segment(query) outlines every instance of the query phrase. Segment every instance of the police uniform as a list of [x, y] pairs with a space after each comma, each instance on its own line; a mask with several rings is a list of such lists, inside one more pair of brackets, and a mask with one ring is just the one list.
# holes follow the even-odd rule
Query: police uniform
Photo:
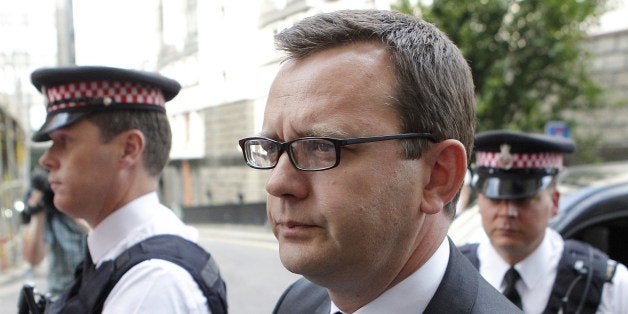
[[[115, 269], [122, 258], [133, 259], [130, 248], [147, 243], [146, 240], [162, 235], [173, 235], [175, 241], [196, 242], [198, 236], [196, 230], [183, 224], [169, 209], [160, 204], [156, 192], [150, 192], [117, 209], [98, 224], [90, 233], [87, 240], [90, 254], [86, 261], [92, 260], [95, 265], [94, 276], [86, 276], [92, 263], [87, 263], [78, 271], [75, 286], [57, 301], [48, 312], [97, 312], [101, 310], [105, 313], [143, 312], [160, 313], [208, 313], [208, 294], [199, 283], [198, 276], [209, 281], [210, 288], [217, 287], [216, 297], [224, 307], [218, 311], [211, 309], [215, 313], [226, 313], [226, 299], [223, 282], [217, 267], [209, 255], [194, 243], [194, 248], [207, 256], [204, 275], [194, 276], [190, 269], [172, 261], [170, 255], [181, 254], [184, 258], [190, 256], [187, 251], [176, 248], [170, 251], [161, 252], [162, 256], [142, 261], [120, 274], [121, 278], [116, 278], [100, 300], [90, 300], [99, 306], [96, 310], [82, 300], [76, 301], [82, 295], [90, 297], [85, 286], [104, 285], [110, 274], [116, 274]], [[32, 73], [31, 79], [36, 88], [46, 97], [47, 118], [44, 124], [32, 137], [33, 141], [48, 141], [50, 132], [65, 127], [94, 112], [122, 110], [149, 110], [165, 113], [165, 103], [177, 95], [180, 89], [179, 82], [154, 73], [107, 67], [79, 66], [71, 67], [39, 69]], [[82, 304], [82, 310], [67, 310], [76, 304]]]
[[[628, 272], [625, 266], [609, 259], [604, 253], [586, 244], [572, 240], [566, 241], [554, 230], [546, 228], [542, 242], [531, 254], [513, 266], [520, 278], [514, 286], [519, 295], [524, 312], [529, 313], [554, 313], [558, 312], [571, 313], [580, 308], [580, 313], [628, 313]], [[472, 185], [478, 192], [491, 199], [517, 199], [531, 197], [548, 187], [562, 168], [563, 162], [563, 154], [575, 151], [574, 142], [566, 138], [506, 131], [489, 131], [477, 135], [475, 141], [476, 161], [472, 181]], [[479, 270], [481, 275], [494, 287], [505, 293], [506, 275], [511, 267], [497, 252], [487, 237], [479, 243], [462, 246], [461, 250]], [[591, 273], [591, 278], [585, 275]]]
[[[207, 307], [205, 298], [190, 275], [185, 269], [164, 260], [152, 259], [141, 263], [129, 270], [113, 289], [105, 301], [103, 313], [140, 312], [147, 305], [164, 313], [207, 313]], [[117, 210], [90, 232], [88, 239], [88, 247], [93, 261], [97, 268], [105, 261], [114, 259], [131, 246], [135, 244], [158, 234], [172, 234], [196, 242], [198, 237], [196, 230], [183, 224], [172, 211], [159, 203], [156, 192], [153, 192], [137, 199]]]

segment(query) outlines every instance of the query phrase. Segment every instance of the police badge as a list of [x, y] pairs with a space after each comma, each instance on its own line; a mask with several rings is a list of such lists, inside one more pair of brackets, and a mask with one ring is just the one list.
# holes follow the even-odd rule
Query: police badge
[[514, 156], [510, 154], [510, 150], [511, 146], [507, 144], [504, 144], [500, 145], [500, 154], [498, 160], [498, 167], [504, 170], [507, 170], [511, 169], [514, 163]]

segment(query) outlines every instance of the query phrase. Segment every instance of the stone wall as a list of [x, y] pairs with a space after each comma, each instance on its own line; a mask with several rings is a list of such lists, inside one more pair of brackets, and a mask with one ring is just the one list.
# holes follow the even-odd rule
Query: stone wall
[[602, 160], [610, 161], [615, 160], [628, 160], [628, 154], [628, 91], [628, 29], [620, 31], [591, 36], [586, 44], [586, 48], [591, 55], [591, 74], [593, 78], [604, 91], [603, 97], [605, 102], [608, 106], [602, 109], [568, 113], [567, 117], [572, 119], [578, 123], [574, 135], [579, 138], [586, 138], [588, 145], [582, 145], [577, 149], [581, 150], [586, 149], [593, 155], [597, 155]]
[[201, 114], [205, 123], [205, 157], [201, 159], [177, 160], [172, 160], [163, 172], [161, 189], [163, 202], [167, 205], [185, 208], [203, 206], [220, 206], [234, 204], [257, 203], [265, 201], [266, 197], [263, 187], [268, 172], [251, 169], [245, 165], [241, 151], [237, 143], [239, 139], [254, 134], [254, 101], [242, 101], [201, 109]]

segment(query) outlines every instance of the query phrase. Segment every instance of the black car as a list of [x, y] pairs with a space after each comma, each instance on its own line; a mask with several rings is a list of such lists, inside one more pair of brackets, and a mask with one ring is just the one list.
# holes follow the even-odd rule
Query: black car
[[628, 163], [613, 163], [594, 166], [573, 168], [566, 171], [560, 179], [560, 186], [564, 190], [561, 199], [559, 214], [550, 222], [550, 226], [559, 232], [564, 238], [575, 239], [587, 242], [607, 253], [611, 258], [624, 264], [628, 264], [628, 216]]

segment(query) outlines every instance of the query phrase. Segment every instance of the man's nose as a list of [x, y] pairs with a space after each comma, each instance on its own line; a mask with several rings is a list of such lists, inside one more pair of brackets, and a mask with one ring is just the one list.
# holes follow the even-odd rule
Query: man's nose
[[39, 165], [40, 165], [45, 169], [50, 171], [53, 166], [52, 159], [50, 158], [50, 154], [49, 150], [46, 150], [38, 160]]
[[271, 172], [266, 184], [266, 191], [271, 195], [278, 197], [290, 197], [303, 198], [307, 196], [307, 184], [305, 181], [306, 172], [297, 169], [292, 163], [287, 153], [285, 153], [280, 156], [276, 166], [270, 170]]
[[517, 206], [515, 206], [514, 202], [513, 202], [509, 200], [501, 200], [499, 203], [499, 213], [504, 216], [511, 218], [517, 218], [519, 214], [519, 212]]

